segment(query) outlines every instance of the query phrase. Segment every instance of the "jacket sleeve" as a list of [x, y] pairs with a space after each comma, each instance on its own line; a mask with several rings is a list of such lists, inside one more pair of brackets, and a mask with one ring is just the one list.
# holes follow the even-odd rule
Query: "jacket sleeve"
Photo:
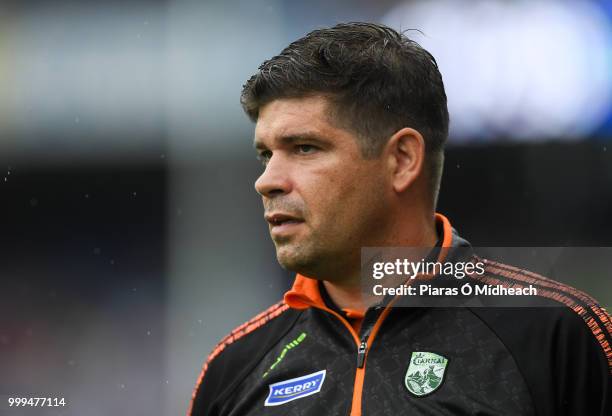
[[246, 376], [254, 369], [257, 364], [274, 345], [279, 342], [295, 323], [301, 313], [291, 310], [284, 302], [279, 302], [235, 329], [219, 342], [208, 357], [202, 369], [192, 396], [191, 404], [187, 416], [221, 416], [226, 413], [230, 397]]
[[221, 387], [223, 384], [223, 375], [226, 371], [226, 360], [217, 357], [219, 345], [208, 357], [202, 369], [194, 390], [189, 410], [187, 416], [216, 416], [220, 415], [219, 404], [218, 406], [217, 399], [221, 393]]
[[610, 326], [605, 325], [606, 321], [610, 323], [610, 317], [603, 309], [597, 308], [603, 312], [597, 320], [592, 317], [585, 320], [572, 311], [572, 319], [568, 317], [558, 323], [556, 336], [557, 346], [550, 351], [554, 358], [553, 381], [556, 388], [558, 410], [557, 415], [596, 415], [601, 416], [612, 415], [612, 368], [610, 364], [612, 357], [609, 343], [610, 335]]

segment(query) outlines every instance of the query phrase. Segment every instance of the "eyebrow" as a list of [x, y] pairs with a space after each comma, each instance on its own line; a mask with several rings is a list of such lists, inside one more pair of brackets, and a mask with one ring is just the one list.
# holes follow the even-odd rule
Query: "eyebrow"
[[[290, 145], [296, 142], [305, 141], [322, 145], [328, 143], [328, 141], [320, 135], [316, 133], [312, 132], [304, 132], [306, 133], [293, 134], [285, 136], [281, 136], [278, 140], [284, 145]], [[253, 140], [253, 145], [256, 150], [267, 149], [267, 146], [261, 141], [256, 138]]]

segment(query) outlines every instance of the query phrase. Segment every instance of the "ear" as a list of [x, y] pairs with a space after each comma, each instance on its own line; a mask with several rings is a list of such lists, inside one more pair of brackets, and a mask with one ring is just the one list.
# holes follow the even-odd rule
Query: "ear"
[[410, 128], [403, 128], [395, 133], [389, 140], [386, 147], [388, 153], [392, 177], [392, 182], [394, 190], [399, 193], [405, 191], [420, 175], [424, 165], [425, 155], [425, 144], [423, 136], [417, 130]]

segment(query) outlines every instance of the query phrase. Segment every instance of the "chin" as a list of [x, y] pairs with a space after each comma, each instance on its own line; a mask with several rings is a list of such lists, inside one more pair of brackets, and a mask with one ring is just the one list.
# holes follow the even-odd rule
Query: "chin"
[[294, 247], [281, 247], [277, 249], [277, 259], [279, 263], [284, 269], [301, 274], [307, 273], [307, 271], [312, 269], [313, 258], [304, 251]]
[[300, 273], [302, 272], [300, 271], [303, 267], [303, 261], [297, 256], [291, 254], [279, 252], [277, 254], [277, 261], [284, 269], [295, 272]]

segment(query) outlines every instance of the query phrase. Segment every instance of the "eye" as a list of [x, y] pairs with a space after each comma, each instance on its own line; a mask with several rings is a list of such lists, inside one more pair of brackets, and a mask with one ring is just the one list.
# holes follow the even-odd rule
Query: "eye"
[[272, 156], [272, 152], [269, 150], [264, 150], [260, 152], [259, 152], [257, 156], [257, 159], [265, 166], [269, 161]]
[[319, 149], [317, 147], [309, 144], [301, 144], [296, 146], [297, 148], [297, 152], [301, 154], [310, 154], [314, 152]]

